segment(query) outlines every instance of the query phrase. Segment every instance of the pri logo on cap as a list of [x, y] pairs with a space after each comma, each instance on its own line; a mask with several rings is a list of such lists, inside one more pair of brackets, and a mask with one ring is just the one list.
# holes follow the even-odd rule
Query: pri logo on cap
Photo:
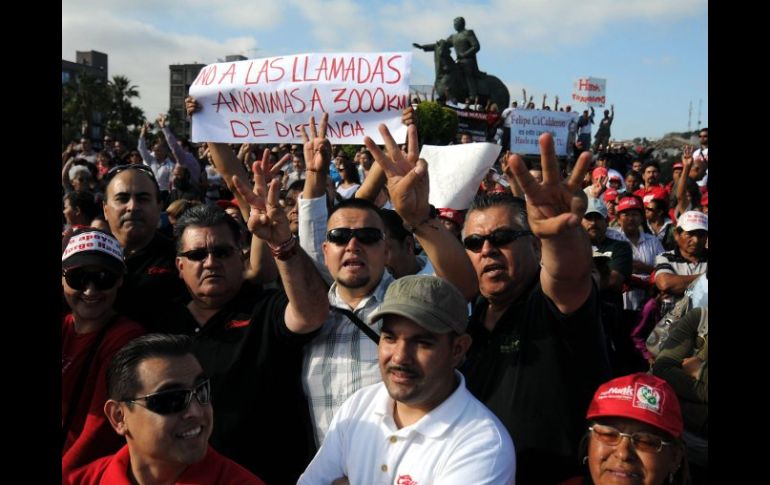
[[655, 389], [647, 385], [636, 383], [635, 398], [633, 404], [634, 407], [645, 409], [659, 414], [661, 413], [661, 394]]

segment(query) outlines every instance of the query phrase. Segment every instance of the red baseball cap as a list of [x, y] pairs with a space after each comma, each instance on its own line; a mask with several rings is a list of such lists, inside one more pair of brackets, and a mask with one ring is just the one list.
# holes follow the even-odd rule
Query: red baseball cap
[[438, 217], [446, 219], [451, 221], [462, 227], [464, 220], [464, 214], [460, 211], [450, 208], [438, 208]]
[[601, 177], [604, 177], [608, 175], [608, 169], [605, 167], [598, 167], [593, 170], [592, 175], [592, 179], [597, 179]]
[[672, 169], [673, 170], [679, 169], [683, 169], [683, 163], [679, 162], [677, 162], [673, 164]]
[[635, 209], [642, 211], [644, 210], [643, 203], [636, 197], [628, 196], [620, 199], [618, 204], [616, 210], [619, 213], [626, 210]]
[[650, 201], [656, 200], [665, 201], [667, 197], [666, 190], [659, 187], [653, 187], [650, 191], [644, 194], [643, 199], [644, 205], [649, 206]]
[[223, 210], [228, 209], [226, 208], [232, 207], [238, 209], [239, 209], [238, 202], [237, 204], [237, 199], [233, 198], [235, 199], [230, 200], [226, 200], [222, 199], [216, 201], [216, 205], [218, 206]]
[[614, 201], [618, 198], [618, 194], [617, 190], [613, 189], [607, 189], [604, 193], [603, 197], [605, 202]]
[[679, 401], [672, 387], [665, 381], [657, 377], [644, 373], [636, 373], [611, 380], [599, 386], [590, 404], [586, 418], [589, 420], [601, 417], [618, 417], [631, 419], [643, 422], [664, 431], [677, 439], [682, 436], [683, 422]]

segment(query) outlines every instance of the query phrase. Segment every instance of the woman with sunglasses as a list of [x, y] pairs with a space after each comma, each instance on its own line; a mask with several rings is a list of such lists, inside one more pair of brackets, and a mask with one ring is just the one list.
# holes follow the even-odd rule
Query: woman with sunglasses
[[106, 370], [113, 355], [127, 342], [146, 333], [140, 325], [116, 313], [112, 307], [126, 269], [121, 248], [117, 240], [109, 234], [88, 227], [75, 231], [62, 254], [62, 282], [64, 297], [71, 311], [62, 319], [62, 473], [117, 451], [124, 443], [111, 427], [103, 411], [103, 406], [106, 399]]
[[587, 413], [588, 425], [587, 434], [582, 442], [580, 455], [587, 466], [586, 476], [569, 480], [562, 485], [632, 483], [645, 485], [686, 484], [689, 478], [682, 441], [683, 423], [679, 401], [673, 389], [663, 380], [645, 373], [636, 373], [611, 380], [601, 385], [595, 393]]

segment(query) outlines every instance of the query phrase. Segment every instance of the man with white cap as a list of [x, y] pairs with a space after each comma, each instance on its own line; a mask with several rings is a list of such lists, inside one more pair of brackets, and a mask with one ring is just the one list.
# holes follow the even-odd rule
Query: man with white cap
[[335, 483], [370, 483], [427, 484], [440, 483], [513, 484], [515, 474], [515, 452], [511, 438], [502, 423], [466, 389], [464, 376], [454, 369], [462, 362], [471, 343], [471, 337], [466, 333], [467, 309], [462, 293], [445, 280], [433, 276], [411, 275], [397, 280], [388, 287], [382, 304], [369, 316], [372, 321], [383, 318], [382, 330], [378, 349], [380, 370], [383, 382], [363, 388], [348, 399], [336, 413], [320, 450], [299, 480], [298, 484]]
[[658, 289], [666, 295], [660, 313], [665, 314], [683, 295], [688, 286], [707, 270], [708, 264], [708, 251], [706, 246], [708, 238], [708, 216], [698, 211], [687, 211], [679, 217], [675, 233], [677, 247], [672, 251], [665, 252], [657, 256], [655, 270], [655, 283]]
[[62, 474], [118, 450], [122, 445], [122, 439], [115, 434], [102, 410], [106, 397], [106, 369], [113, 355], [127, 342], [143, 334], [144, 330], [139, 324], [117, 313], [113, 307], [118, 290], [122, 284], [126, 268], [119, 242], [111, 235], [89, 228], [75, 231], [62, 254], [62, 281], [63, 293], [71, 312], [62, 318]]

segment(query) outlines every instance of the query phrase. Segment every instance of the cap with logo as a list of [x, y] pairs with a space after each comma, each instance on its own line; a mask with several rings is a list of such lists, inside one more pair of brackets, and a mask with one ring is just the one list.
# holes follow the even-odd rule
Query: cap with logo
[[84, 266], [99, 266], [122, 276], [126, 271], [122, 249], [118, 241], [111, 235], [89, 227], [74, 234], [70, 239], [62, 255], [62, 269], [66, 270]]

